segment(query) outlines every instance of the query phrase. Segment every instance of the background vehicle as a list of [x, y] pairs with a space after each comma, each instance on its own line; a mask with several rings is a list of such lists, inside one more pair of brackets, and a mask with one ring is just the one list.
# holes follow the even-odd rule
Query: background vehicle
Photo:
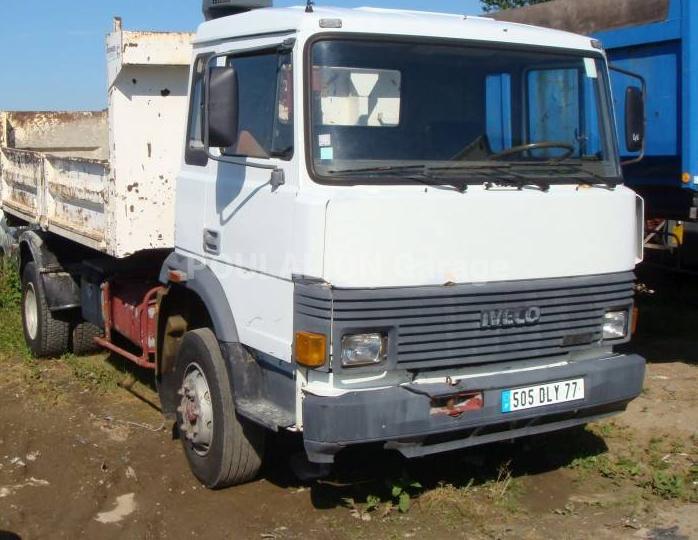
[[[375, 9], [251, 9], [260, 3], [211, 1], [203, 4], [210, 21], [201, 26], [189, 51], [190, 36], [123, 32], [118, 23], [107, 41], [110, 88], [109, 111], [82, 116], [84, 137], [65, 151], [30, 141], [77, 120], [70, 116], [46, 123], [24, 143], [18, 115], [5, 118], [8, 144], [2, 148], [2, 206], [14, 219], [34, 226], [20, 237], [25, 335], [35, 355], [51, 355], [94, 342], [155, 371], [163, 412], [175, 419], [192, 472], [209, 488], [249, 481], [259, 469], [267, 430], [301, 432], [309, 461], [326, 465], [346, 446], [375, 442], [412, 457], [566, 428], [621, 411], [642, 389], [645, 360], [613, 351], [631, 338], [634, 268], [642, 256], [642, 200], [622, 185], [605, 57], [590, 38], [477, 18]], [[627, 109], [631, 119], [642, 114], [641, 99]]]
[[[498, 13], [495, 18], [554, 28], [592, 35], [602, 42], [611, 63], [642, 76], [647, 86], [646, 150], [642, 160], [625, 167], [624, 172], [627, 184], [640, 193], [646, 202], [648, 225], [648, 245], [651, 259], [695, 267], [698, 263], [698, 104], [698, 3], [691, 0], [590, 0], [583, 2], [556, 0], [549, 3]], [[628, 81], [622, 74], [614, 74], [612, 82], [619, 132], [623, 131], [625, 94]], [[676, 258], [670, 260], [664, 257], [667, 251], [675, 252]], [[625, 159], [635, 158], [639, 154], [625, 151]]]

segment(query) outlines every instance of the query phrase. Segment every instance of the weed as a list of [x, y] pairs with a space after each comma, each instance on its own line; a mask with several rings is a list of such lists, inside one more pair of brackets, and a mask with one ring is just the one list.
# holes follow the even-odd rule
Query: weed
[[2, 257], [0, 260], [0, 309], [11, 308], [15, 308], [19, 306], [21, 302], [21, 283], [19, 275], [17, 261], [13, 258]]
[[122, 373], [110, 364], [100, 357], [80, 357], [70, 354], [61, 358], [70, 369], [75, 379], [80, 382], [91, 386], [102, 392], [116, 388], [119, 382], [123, 377]]
[[655, 471], [651, 481], [651, 488], [654, 493], [665, 499], [680, 499], [685, 497], [686, 493], [686, 488], [685, 479], [681, 476], [674, 473], [663, 471]]
[[412, 497], [424, 488], [419, 482], [411, 480], [405, 473], [398, 479], [390, 482], [390, 491], [393, 502], [401, 513], [405, 513], [409, 511]]

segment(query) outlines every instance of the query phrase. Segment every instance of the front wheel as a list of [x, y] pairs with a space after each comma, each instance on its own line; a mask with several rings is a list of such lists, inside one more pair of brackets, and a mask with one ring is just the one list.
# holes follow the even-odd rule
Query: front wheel
[[180, 436], [189, 465], [196, 478], [208, 488], [219, 489], [250, 481], [256, 476], [261, 466], [264, 449], [265, 433], [263, 428], [240, 417], [236, 414], [230, 377], [217, 340], [212, 331], [207, 328], [186, 332], [177, 354], [176, 367], [180, 401], [177, 411], [177, 419]]
[[49, 309], [42, 280], [34, 262], [28, 262], [25, 267], [22, 274], [22, 317], [25, 340], [33, 355], [37, 357], [50, 357], [59, 356], [68, 352], [69, 345], [70, 327], [69, 322], [56, 318]]

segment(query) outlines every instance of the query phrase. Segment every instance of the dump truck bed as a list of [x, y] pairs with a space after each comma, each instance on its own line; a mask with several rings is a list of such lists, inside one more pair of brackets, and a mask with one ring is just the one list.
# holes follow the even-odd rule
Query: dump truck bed
[[181, 33], [124, 32], [118, 22], [107, 40], [109, 89], [108, 110], [95, 112], [0, 112], [0, 199], [5, 212], [43, 229], [120, 259], [144, 250], [174, 247], [174, 191], [183, 148], [192, 34]]

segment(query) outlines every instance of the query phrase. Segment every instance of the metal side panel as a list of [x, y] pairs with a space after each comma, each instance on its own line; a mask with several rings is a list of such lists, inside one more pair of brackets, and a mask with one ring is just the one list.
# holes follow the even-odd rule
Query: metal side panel
[[47, 156], [45, 166], [46, 196], [46, 219], [49, 229], [56, 229], [56, 232], [65, 231], [85, 240], [81, 243], [104, 250], [103, 244], [107, 223], [105, 212], [105, 196], [109, 173], [109, 166], [106, 162], [88, 159], [64, 158]]
[[0, 177], [3, 209], [9, 213], [33, 223], [38, 223], [41, 217], [43, 204], [42, 193], [44, 170], [43, 156], [39, 153], [28, 151], [3, 148], [0, 151], [0, 169], [2, 173]]

